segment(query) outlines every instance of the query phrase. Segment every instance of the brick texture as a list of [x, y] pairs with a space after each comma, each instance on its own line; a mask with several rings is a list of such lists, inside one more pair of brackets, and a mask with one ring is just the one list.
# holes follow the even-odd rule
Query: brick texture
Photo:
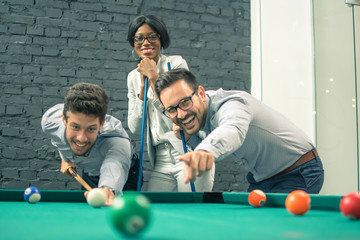
[[[40, 122], [42, 114], [52, 105], [62, 102], [65, 91], [72, 84], [83, 81], [99, 84], [108, 92], [111, 101], [109, 113], [120, 119], [127, 130], [127, 95], [126, 75], [137, 66], [131, 55], [132, 50], [126, 39], [129, 22], [139, 14], [153, 14], [159, 16], [166, 22], [171, 38], [171, 45], [163, 54], [170, 55], [182, 55], [188, 63], [190, 69], [198, 78], [205, 89], [240, 89], [250, 92], [251, 85], [250, 63], [251, 59], [250, 38], [250, 0], [244, 0], [175, 0], [153, 0], [149, 1], [131, 0], [118, 1], [114, 0], [0, 0], [0, 134], [0, 188], [22, 189], [32, 184], [42, 189], [80, 189], [80, 185], [72, 179], [59, 173], [60, 161], [58, 153], [41, 131]], [[244, 168], [232, 159], [225, 159], [217, 164], [214, 191], [245, 191], [247, 187]], [[145, 189], [149, 175], [148, 157], [144, 153]], [[135, 148], [139, 151], [140, 139], [130, 134]]]

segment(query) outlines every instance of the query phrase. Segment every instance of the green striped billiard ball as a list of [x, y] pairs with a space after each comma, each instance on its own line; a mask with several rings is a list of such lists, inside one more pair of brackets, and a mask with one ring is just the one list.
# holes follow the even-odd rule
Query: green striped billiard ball
[[110, 221], [115, 229], [119, 232], [127, 236], [133, 237], [137, 235], [144, 230], [147, 226], [149, 222], [150, 216], [150, 201], [144, 195], [134, 192], [127, 192], [122, 196], [117, 196], [114, 200], [110, 208]]

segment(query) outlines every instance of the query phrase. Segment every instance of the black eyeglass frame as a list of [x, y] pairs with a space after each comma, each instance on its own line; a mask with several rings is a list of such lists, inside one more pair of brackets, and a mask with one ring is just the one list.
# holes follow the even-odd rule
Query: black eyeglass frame
[[[175, 117], [177, 114], [177, 109], [179, 108], [183, 110], [184, 111], [185, 111], [191, 108], [193, 105], [192, 97], [197, 93], [197, 90], [193, 90], [195, 91], [189, 96], [181, 99], [176, 106], [171, 106], [166, 109], [164, 108], [162, 112], [163, 112], [163, 113], [166, 117], [171, 118]], [[191, 102], [191, 106], [185, 109], [180, 106], [180, 104], [182, 104], [185, 100], [189, 100]], [[174, 116], [170, 116], [170, 115], [167, 109], [175, 109], [176, 113]]]
[[[158, 34], [152, 34], [146, 37], [144, 36], [140, 36], [144, 39], [141, 41], [134, 40], [137, 38], [135, 36], [133, 37], [132, 38], [134, 42], [134, 44], [140, 45], [144, 43], [146, 39], [149, 43], [154, 43], [155, 41], [160, 40], [160, 35]], [[149, 38], [154, 36], [158, 37], [157, 38], [153, 40], [150, 40]]]

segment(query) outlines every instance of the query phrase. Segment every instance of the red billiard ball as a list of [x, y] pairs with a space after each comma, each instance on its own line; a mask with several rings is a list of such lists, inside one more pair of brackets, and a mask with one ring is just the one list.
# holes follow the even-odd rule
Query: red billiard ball
[[264, 192], [260, 190], [254, 190], [250, 192], [248, 196], [248, 200], [249, 204], [253, 206], [254, 207], [262, 207], [266, 202], [266, 196]]
[[360, 219], [360, 193], [356, 192], [352, 192], [352, 193], [347, 194], [341, 199], [340, 204], [340, 210], [344, 216], [354, 219]]
[[285, 202], [285, 206], [287, 210], [291, 213], [295, 215], [303, 215], [310, 209], [310, 205], [311, 201], [310, 197], [305, 191], [301, 190], [295, 190], [288, 195]]

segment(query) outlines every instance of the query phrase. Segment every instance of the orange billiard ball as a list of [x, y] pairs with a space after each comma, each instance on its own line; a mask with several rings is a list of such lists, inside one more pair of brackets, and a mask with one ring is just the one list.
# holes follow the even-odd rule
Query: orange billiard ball
[[311, 201], [310, 197], [305, 191], [301, 190], [295, 190], [288, 195], [285, 202], [285, 206], [287, 210], [291, 213], [295, 215], [303, 215], [310, 209], [310, 205]]
[[262, 207], [266, 202], [266, 197], [265, 193], [261, 190], [256, 189], [251, 191], [248, 196], [248, 200], [249, 204], [253, 206], [254, 207]]

